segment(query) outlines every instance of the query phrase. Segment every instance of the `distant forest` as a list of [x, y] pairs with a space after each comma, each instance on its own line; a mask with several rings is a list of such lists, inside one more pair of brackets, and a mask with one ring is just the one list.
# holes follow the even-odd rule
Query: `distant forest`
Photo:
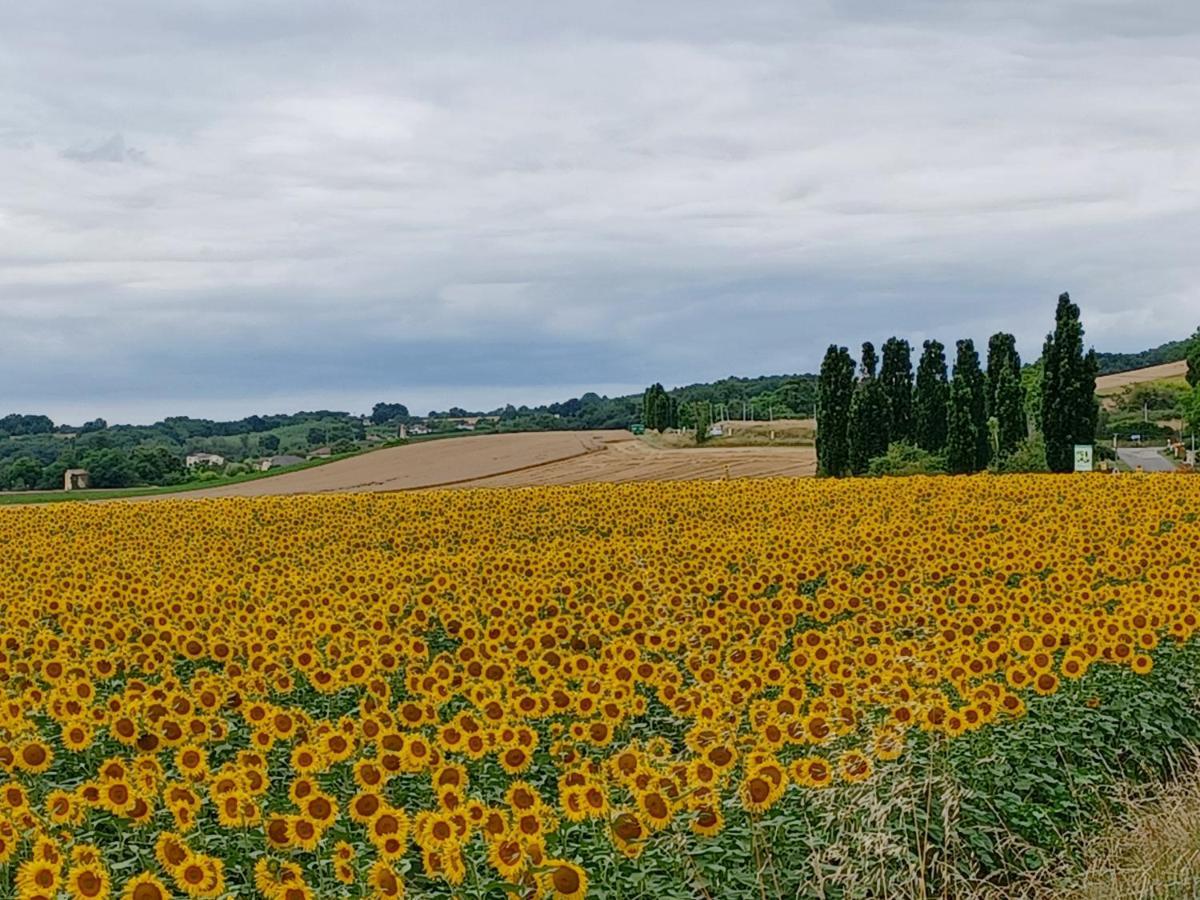
[[1194, 338], [1186, 338], [1164, 343], [1156, 347], [1135, 353], [1096, 353], [1099, 375], [1111, 374], [1180, 361], [1185, 359]]

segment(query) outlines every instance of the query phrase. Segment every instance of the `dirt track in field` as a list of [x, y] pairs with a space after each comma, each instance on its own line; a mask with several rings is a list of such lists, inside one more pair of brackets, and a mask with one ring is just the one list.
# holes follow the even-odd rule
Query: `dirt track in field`
[[757, 447], [681, 449], [654, 449], [626, 431], [592, 431], [483, 435], [445, 439], [380, 450], [313, 468], [234, 485], [138, 499], [227, 497], [339, 492], [388, 491], [449, 487], [507, 487], [583, 483], [812, 475], [815, 471], [815, 455], [811, 447]]

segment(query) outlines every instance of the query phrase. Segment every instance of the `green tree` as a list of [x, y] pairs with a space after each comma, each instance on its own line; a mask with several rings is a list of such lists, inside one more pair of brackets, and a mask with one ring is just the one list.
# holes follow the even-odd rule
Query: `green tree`
[[947, 420], [948, 431], [946, 449], [947, 466], [950, 473], [961, 474], [977, 471], [978, 447], [979, 436], [974, 413], [974, 394], [969, 375], [956, 371], [950, 384]]
[[708, 402], [704, 401], [697, 401], [692, 404], [692, 417], [695, 427], [695, 440], [697, 445], [705, 443], [708, 439], [708, 431], [711, 424], [710, 408]]
[[373, 424], [380, 425], [399, 420], [407, 420], [410, 412], [404, 404], [381, 402], [374, 404], [370, 417]]
[[1021, 382], [1021, 362], [1013, 334], [1000, 332], [991, 336], [988, 343], [986, 416], [997, 419], [996, 453], [1000, 455], [1011, 453], [1027, 435], [1024, 392]]
[[1096, 359], [1094, 350], [1083, 351], [1083, 329], [1078, 306], [1070, 301], [1069, 294], [1063, 292], [1057, 300], [1055, 332], [1048, 334], [1043, 351], [1042, 412], [1043, 430], [1048, 468], [1055, 473], [1073, 471], [1073, 447], [1077, 444], [1090, 444], [1094, 442], [1098, 415], [1098, 405], [1095, 398]]
[[100, 449], [87, 454], [83, 460], [84, 467], [88, 472], [91, 486], [99, 488], [119, 488], [131, 486], [137, 482], [138, 476], [129, 458], [117, 449]]
[[944, 345], [936, 340], [925, 340], [918, 366], [915, 382], [913, 406], [913, 434], [916, 445], [930, 453], [939, 453], [945, 448], [947, 439], [947, 418], [949, 389]]
[[981, 368], [978, 354], [971, 339], [961, 339], [956, 345], [955, 377], [962, 375], [970, 388], [971, 396], [971, 414], [976, 443], [975, 471], [985, 468], [990, 460], [991, 450], [988, 439], [987, 418], [987, 379]]
[[1006, 362], [1000, 369], [994, 389], [990, 391], [992, 395], [993, 417], [997, 423], [997, 434], [996, 447], [997, 455], [1003, 456], [1013, 452], [1028, 435], [1024, 402], [1024, 395], [1018, 375], [1014, 374], [1010, 364]]
[[913, 373], [910, 344], [907, 340], [891, 337], [883, 344], [882, 361], [879, 378], [888, 403], [889, 417], [889, 435], [892, 442], [907, 442], [912, 440], [914, 427], [913, 416]]
[[878, 358], [872, 343], [867, 342], [862, 345], [862, 376], [854, 388], [849, 409], [848, 440], [849, 467], [852, 473], [857, 475], [866, 474], [871, 458], [887, 453], [890, 421], [887, 397], [876, 373]]
[[1191, 339], [1186, 358], [1186, 380], [1189, 386], [1196, 388], [1200, 387], [1200, 328], [1197, 328]]
[[674, 427], [671, 423], [673, 419], [677, 422], [677, 408], [674, 414], [672, 401], [661, 383], [657, 383], [647, 388], [643, 395], [642, 410], [643, 423], [646, 429], [661, 431], [670, 427]]
[[274, 434], [265, 434], [260, 437], [259, 443], [261, 451], [266, 454], [273, 454], [277, 453], [280, 447], [280, 438]]
[[816, 444], [819, 472], [824, 475], [839, 477], [846, 474], [849, 464], [848, 429], [851, 399], [854, 389], [854, 364], [847, 348], [830, 345], [823, 360], [818, 381], [817, 425]]

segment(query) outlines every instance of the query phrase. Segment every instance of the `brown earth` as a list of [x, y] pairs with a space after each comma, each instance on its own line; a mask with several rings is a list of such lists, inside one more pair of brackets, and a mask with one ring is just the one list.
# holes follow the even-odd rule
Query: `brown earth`
[[440, 487], [480, 487], [567, 484], [594, 481], [610, 482], [812, 475], [815, 471], [815, 453], [811, 447], [742, 447], [686, 449], [656, 449], [625, 431], [523, 433], [456, 437], [379, 450], [313, 468], [244, 483], [136, 499], [228, 497], [337, 492], [390, 491]]

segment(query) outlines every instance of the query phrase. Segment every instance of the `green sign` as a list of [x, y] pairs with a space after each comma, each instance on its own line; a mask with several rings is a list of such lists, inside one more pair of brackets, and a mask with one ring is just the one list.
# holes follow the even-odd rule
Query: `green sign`
[[1093, 471], [1093, 445], [1074, 445], [1074, 471], [1079, 472], [1089, 472]]

